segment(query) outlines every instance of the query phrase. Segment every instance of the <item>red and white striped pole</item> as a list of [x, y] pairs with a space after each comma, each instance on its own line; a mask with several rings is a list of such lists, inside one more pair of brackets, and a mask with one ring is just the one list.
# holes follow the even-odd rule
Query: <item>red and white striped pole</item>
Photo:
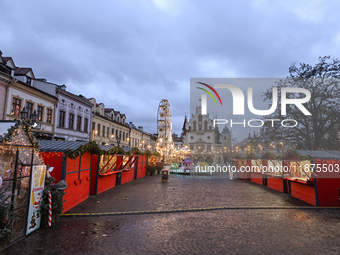
[[48, 220], [48, 226], [51, 227], [52, 219], [52, 198], [51, 193], [52, 192], [48, 191], [48, 201], [49, 205]]

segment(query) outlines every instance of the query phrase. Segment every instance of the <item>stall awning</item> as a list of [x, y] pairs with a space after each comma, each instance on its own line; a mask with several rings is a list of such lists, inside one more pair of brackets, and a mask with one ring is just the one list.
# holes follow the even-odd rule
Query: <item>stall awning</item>
[[340, 159], [340, 152], [338, 151], [327, 151], [309, 150], [298, 150], [298, 154], [299, 153], [302, 155], [308, 155], [314, 158], [321, 159]]

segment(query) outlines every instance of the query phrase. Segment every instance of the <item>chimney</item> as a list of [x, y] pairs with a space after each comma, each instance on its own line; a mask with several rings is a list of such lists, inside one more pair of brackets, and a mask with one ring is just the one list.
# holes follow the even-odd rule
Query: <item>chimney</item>
[[142, 131], [143, 131], [143, 126], [138, 126], [138, 129]]

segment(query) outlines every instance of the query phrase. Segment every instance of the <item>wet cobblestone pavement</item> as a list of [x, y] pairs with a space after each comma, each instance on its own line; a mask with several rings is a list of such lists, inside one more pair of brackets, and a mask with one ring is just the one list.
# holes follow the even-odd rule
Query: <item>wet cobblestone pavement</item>
[[238, 180], [230, 181], [226, 178], [218, 178], [214, 176], [191, 176], [171, 175], [170, 183], [160, 183], [160, 175], [155, 175], [136, 180], [90, 198], [66, 213], [80, 213], [95, 212], [99, 213], [116, 212], [200, 208], [231, 206], [297, 206], [297, 209], [232, 209], [205, 211], [109, 216], [74, 217], [62, 217], [56, 225], [49, 229], [40, 229], [4, 250], [1, 254], [340, 254], [340, 211], [315, 209], [309, 210], [299, 208], [309, 205], [290, 196], [244, 180]]

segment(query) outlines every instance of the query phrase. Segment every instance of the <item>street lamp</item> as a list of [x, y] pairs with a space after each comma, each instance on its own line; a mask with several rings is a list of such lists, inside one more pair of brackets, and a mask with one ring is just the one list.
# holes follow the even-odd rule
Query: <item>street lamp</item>
[[282, 145], [282, 154], [284, 154], [284, 142], [282, 141], [281, 140], [280, 145]]
[[[36, 112], [36, 111], [35, 109], [33, 114], [31, 114], [30, 119], [28, 119], [28, 124], [32, 126], [34, 128], [36, 126], [36, 122], [38, 115]], [[22, 111], [21, 110], [20, 115], [23, 121], [24, 120], [28, 118], [28, 113], [28, 112], [25, 107], [24, 107]]]
[[116, 138], [118, 146], [119, 147], [121, 140], [121, 134], [120, 134], [116, 136]]
[[26, 119], [27, 117], [27, 111], [25, 107], [24, 107], [20, 113], [21, 117], [21, 119]]
[[94, 139], [94, 135], [98, 133], [98, 131], [96, 130], [92, 130], [92, 137], [91, 141], [95, 140]]

